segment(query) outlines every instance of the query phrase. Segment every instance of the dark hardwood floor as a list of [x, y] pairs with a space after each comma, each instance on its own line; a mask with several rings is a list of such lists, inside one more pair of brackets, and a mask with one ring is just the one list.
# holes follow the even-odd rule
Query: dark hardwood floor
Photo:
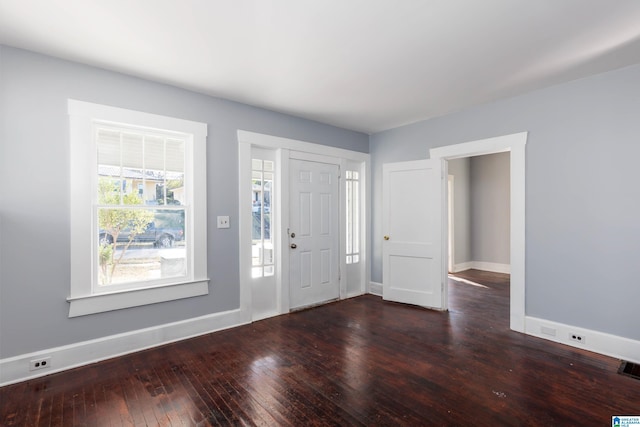
[[617, 374], [618, 360], [516, 333], [508, 329], [509, 292], [508, 276], [472, 271], [459, 275], [487, 287], [450, 281], [450, 312], [438, 312], [383, 301], [377, 297], [368, 295], [286, 315], [6, 387], [0, 389], [0, 425], [5, 426], [139, 426], [280, 425], [507, 426], [611, 426], [611, 415], [640, 415], [640, 380]]

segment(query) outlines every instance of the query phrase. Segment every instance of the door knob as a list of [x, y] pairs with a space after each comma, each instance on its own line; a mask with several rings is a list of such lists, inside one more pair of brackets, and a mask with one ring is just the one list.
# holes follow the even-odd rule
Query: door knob
[[385, 241], [387, 241], [391, 238], [387, 235], [385, 235], [384, 238]]
[[297, 245], [294, 243], [293, 242], [290, 246], [291, 249], [293, 249], [297, 248]]

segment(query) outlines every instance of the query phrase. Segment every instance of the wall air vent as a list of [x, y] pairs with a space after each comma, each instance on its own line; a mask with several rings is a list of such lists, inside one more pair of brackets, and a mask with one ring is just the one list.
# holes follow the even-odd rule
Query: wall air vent
[[640, 380], [640, 364], [638, 364], [626, 361], [622, 361], [619, 370], [618, 368], [618, 373], [636, 379]]

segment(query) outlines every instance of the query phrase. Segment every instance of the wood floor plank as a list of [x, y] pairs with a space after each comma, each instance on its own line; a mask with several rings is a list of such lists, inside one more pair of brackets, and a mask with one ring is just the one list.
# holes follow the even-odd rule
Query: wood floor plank
[[449, 282], [450, 312], [440, 312], [384, 301], [370, 294], [163, 346], [27, 382], [0, 388], [0, 425], [15, 426], [122, 426], [269, 426], [472, 425], [527, 426], [571, 425], [594, 426], [609, 425], [612, 415], [640, 415], [640, 381], [617, 374], [619, 360], [509, 331], [509, 275], [472, 270], [456, 274]]

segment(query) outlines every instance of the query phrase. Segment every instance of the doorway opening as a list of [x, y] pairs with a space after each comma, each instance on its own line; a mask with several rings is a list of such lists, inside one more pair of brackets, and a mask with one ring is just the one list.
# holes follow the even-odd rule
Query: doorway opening
[[[509, 259], [511, 279], [510, 296], [510, 329], [525, 333], [525, 224], [524, 220], [525, 210], [525, 147], [527, 136], [526, 132], [509, 135], [430, 149], [430, 158], [446, 161], [483, 155], [508, 152], [510, 161], [509, 170], [510, 183], [509, 194], [509, 204], [510, 208], [509, 217]], [[443, 259], [443, 307], [448, 309], [448, 259]], [[448, 234], [448, 227], [443, 227], [443, 243], [442, 254], [448, 254]], [[446, 211], [442, 218], [448, 218], [448, 205], [447, 191], [443, 191], [442, 209]]]
[[[461, 287], [465, 287], [464, 295], [474, 298], [486, 292], [509, 295], [510, 253], [510, 214], [509, 194], [510, 180], [510, 152], [499, 153], [448, 160], [448, 211], [449, 249], [447, 254], [449, 270], [449, 310], [456, 310], [466, 306], [465, 301], [460, 301]], [[501, 319], [497, 318], [497, 324], [508, 324], [508, 315]]]

